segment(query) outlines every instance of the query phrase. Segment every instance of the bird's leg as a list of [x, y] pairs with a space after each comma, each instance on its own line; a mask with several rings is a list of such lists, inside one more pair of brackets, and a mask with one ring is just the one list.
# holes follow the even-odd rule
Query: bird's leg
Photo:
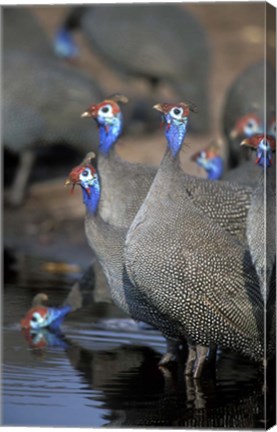
[[21, 204], [25, 196], [27, 183], [28, 181], [33, 164], [34, 163], [35, 155], [34, 151], [29, 150], [25, 150], [20, 156], [20, 164], [15, 177], [9, 196], [9, 203], [15, 206], [17, 206]]
[[202, 386], [198, 380], [194, 380], [195, 390], [195, 399], [194, 404], [196, 409], [204, 409], [206, 404], [205, 396], [203, 392]]
[[179, 347], [179, 342], [175, 340], [167, 339], [166, 340], [167, 348], [167, 352], [163, 356], [159, 362], [159, 366], [163, 366], [171, 362], [176, 361], [176, 357]]
[[216, 364], [217, 345], [213, 343], [211, 343], [209, 347], [209, 351], [207, 360], [209, 364], [210, 365], [212, 366]]
[[192, 374], [196, 359], [197, 356], [196, 351], [196, 347], [193, 345], [189, 345], [188, 348], [188, 355], [185, 368], [184, 374], [186, 375], [190, 375]]
[[200, 378], [206, 358], [209, 348], [210, 347], [200, 345], [196, 345], [196, 350], [197, 358], [196, 367], [193, 375], [194, 379], [196, 379]]

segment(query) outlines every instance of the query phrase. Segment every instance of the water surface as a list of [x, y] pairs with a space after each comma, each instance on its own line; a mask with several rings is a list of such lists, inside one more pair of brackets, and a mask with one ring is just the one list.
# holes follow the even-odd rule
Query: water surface
[[4, 292], [3, 353], [2, 423], [9, 425], [97, 427], [105, 426], [114, 427], [126, 426], [189, 427], [264, 428], [263, 393], [259, 370], [249, 362], [230, 353], [221, 353], [217, 361], [216, 375], [208, 373], [199, 381], [183, 377], [181, 365], [174, 365], [169, 369], [159, 369], [158, 362], [165, 349], [164, 341], [157, 331], [142, 329], [122, 316], [114, 306], [93, 304], [66, 319], [59, 334], [54, 334], [45, 330], [35, 334], [22, 334], [18, 323], [31, 304], [33, 296], [38, 292], [46, 292], [52, 304], [60, 304], [65, 298], [78, 274], [60, 274], [46, 271], [42, 261], [31, 258], [24, 260], [23, 265], [15, 271], [6, 271]]

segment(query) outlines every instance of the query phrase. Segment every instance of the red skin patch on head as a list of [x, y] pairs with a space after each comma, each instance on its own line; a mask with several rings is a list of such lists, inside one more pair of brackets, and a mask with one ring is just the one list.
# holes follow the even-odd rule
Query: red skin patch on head
[[45, 317], [48, 311], [47, 307], [41, 306], [36, 306], [30, 309], [29, 310], [24, 317], [20, 322], [21, 327], [27, 329], [31, 327], [30, 324], [32, 318], [34, 313], [37, 312], [43, 317]]
[[198, 157], [199, 157], [202, 152], [205, 152], [205, 156], [207, 160], [212, 159], [215, 157], [220, 155], [219, 148], [218, 150], [213, 146], [209, 146], [203, 149], [198, 152], [194, 153], [191, 157], [192, 162], [193, 161], [196, 161]]
[[71, 182], [74, 185], [79, 182], [79, 180], [80, 176], [85, 169], [88, 168], [90, 169], [92, 175], [94, 175], [96, 172], [95, 168], [90, 164], [88, 163], [84, 164], [82, 164], [72, 169], [72, 170], [70, 173], [68, 178]]
[[237, 132], [238, 135], [240, 135], [244, 134], [244, 129], [248, 122], [248, 121], [252, 119], [256, 121], [258, 125], [260, 123], [260, 119], [259, 118], [256, 114], [252, 113], [250, 113], [237, 120], [237, 121], [233, 130]]
[[183, 110], [183, 117], [187, 117], [189, 115], [190, 111], [190, 109], [188, 105], [182, 102], [178, 103], [180, 104], [164, 103], [159, 104], [162, 112], [166, 114], [167, 114], [174, 108], [182, 108]]
[[98, 115], [99, 110], [103, 107], [108, 104], [112, 106], [113, 115], [114, 114], [116, 114], [120, 112], [121, 111], [119, 106], [116, 102], [112, 100], [107, 99], [97, 104], [91, 104], [87, 110], [91, 117], [96, 118]]
[[276, 140], [273, 136], [269, 135], [259, 134], [257, 134], [251, 137], [246, 140], [246, 145], [247, 145], [250, 147], [257, 149], [257, 148], [262, 140], [266, 138], [266, 139], [270, 146], [272, 151], [275, 151], [276, 149]]

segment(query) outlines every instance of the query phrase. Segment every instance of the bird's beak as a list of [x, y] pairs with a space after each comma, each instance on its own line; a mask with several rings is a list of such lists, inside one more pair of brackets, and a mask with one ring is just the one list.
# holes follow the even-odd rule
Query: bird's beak
[[243, 140], [240, 144], [242, 146], [251, 146], [250, 143], [249, 139], [247, 138]]
[[71, 182], [70, 178], [67, 178], [64, 185], [67, 186], [71, 184]]
[[85, 111], [85, 112], [81, 114], [81, 118], [90, 117], [91, 117], [91, 115], [89, 111]]
[[161, 104], [157, 104], [153, 106], [153, 109], [158, 110], [156, 111], [164, 112], [162, 107]]

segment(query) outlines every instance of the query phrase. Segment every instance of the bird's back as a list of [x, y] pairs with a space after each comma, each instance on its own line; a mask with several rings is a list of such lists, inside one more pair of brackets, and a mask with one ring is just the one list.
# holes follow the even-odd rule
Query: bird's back
[[[97, 138], [95, 131], [80, 116], [85, 106], [93, 99], [102, 97], [101, 92], [97, 85], [84, 74], [56, 61], [56, 59], [49, 59], [37, 54], [32, 55], [14, 50], [4, 52], [3, 58], [3, 95], [4, 117], [4, 143], [14, 151], [18, 151], [23, 147], [44, 143], [63, 143], [75, 146], [82, 152], [92, 150]], [[13, 111], [20, 113], [19, 118], [21, 120], [16, 129], [23, 130], [20, 141], [16, 139], [17, 135], [13, 136], [14, 122]], [[36, 115], [32, 118], [25, 114], [25, 105]], [[25, 137], [23, 132], [31, 129], [33, 137]], [[29, 125], [37, 120], [40, 126]]]

